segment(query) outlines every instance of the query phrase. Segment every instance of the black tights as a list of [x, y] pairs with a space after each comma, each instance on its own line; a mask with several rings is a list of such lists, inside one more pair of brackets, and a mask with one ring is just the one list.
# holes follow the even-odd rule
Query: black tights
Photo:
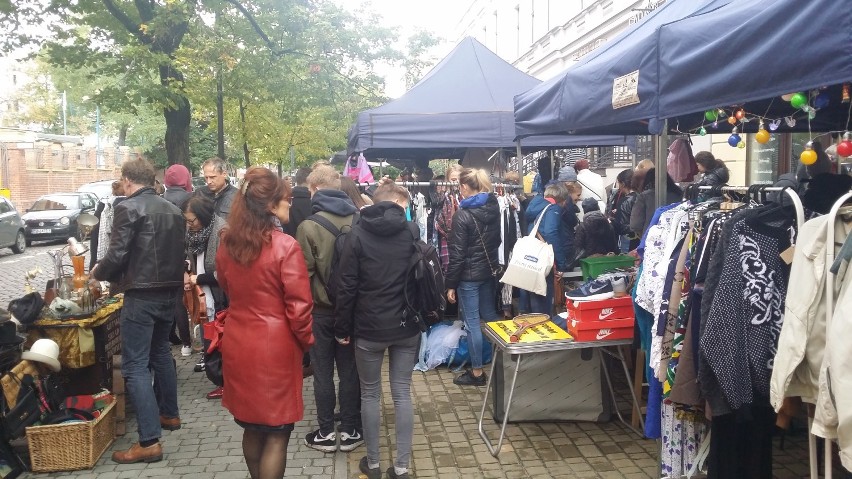
[[245, 459], [252, 479], [278, 479], [283, 478], [286, 466], [287, 450], [291, 432], [265, 432], [247, 429], [244, 432], [242, 445]]

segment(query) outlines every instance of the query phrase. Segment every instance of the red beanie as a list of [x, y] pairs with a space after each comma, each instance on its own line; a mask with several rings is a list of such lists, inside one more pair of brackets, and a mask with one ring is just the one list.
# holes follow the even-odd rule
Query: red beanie
[[165, 172], [163, 184], [167, 187], [182, 187], [188, 192], [192, 192], [190, 171], [184, 165], [176, 164], [167, 168], [166, 172]]

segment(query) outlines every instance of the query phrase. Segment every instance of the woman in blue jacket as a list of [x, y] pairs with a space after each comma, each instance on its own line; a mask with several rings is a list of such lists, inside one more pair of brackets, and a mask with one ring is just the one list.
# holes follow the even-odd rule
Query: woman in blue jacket
[[[568, 270], [568, 261], [564, 249], [566, 231], [561, 220], [561, 213], [571, 193], [563, 182], [552, 182], [546, 186], [544, 195], [533, 198], [525, 213], [528, 225], [527, 235], [531, 232], [539, 216], [543, 214], [538, 231], [544, 241], [552, 246], [554, 251], [555, 265], [547, 277], [547, 294], [543, 296], [524, 290], [520, 291], [519, 305], [522, 313], [540, 313], [552, 316], [554, 307], [554, 276]], [[529, 311], [522, 311], [529, 305]]]

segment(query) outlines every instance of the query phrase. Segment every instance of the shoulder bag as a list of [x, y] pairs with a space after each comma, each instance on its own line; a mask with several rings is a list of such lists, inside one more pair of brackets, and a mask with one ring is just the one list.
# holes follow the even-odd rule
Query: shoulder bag
[[484, 250], [487, 262], [492, 275], [495, 279], [499, 279], [499, 277], [503, 271], [503, 267], [499, 263], [495, 265], [491, 263], [490, 256], [488, 253], [488, 249], [484, 241], [480, 230], [478, 226], [478, 223], [474, 217], [473, 221], [479, 237], [480, 242]]
[[505, 273], [499, 281], [543, 296], [547, 290], [547, 276], [550, 272], [554, 263], [554, 254], [552, 246], [537, 237], [538, 229], [547, 209], [552, 205], [547, 205], [539, 215], [530, 234], [519, 239], [513, 248], [510, 260]]

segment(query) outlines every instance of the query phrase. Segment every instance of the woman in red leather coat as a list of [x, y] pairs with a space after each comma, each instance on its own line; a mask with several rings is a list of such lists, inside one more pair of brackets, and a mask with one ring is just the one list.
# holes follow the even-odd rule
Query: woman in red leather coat
[[311, 312], [313, 303], [304, 259], [298, 242], [273, 227], [273, 216], [285, 224], [289, 219], [290, 187], [267, 168], [255, 167], [246, 172], [240, 191], [236, 196], [216, 257], [216, 269], [219, 283], [230, 299], [222, 345], [224, 385], [223, 405], [232, 413], [237, 423], [244, 428], [243, 451], [252, 479], [280, 478], [284, 476], [288, 443], [295, 422], [303, 419], [302, 376], [302, 356], [313, 343]]

